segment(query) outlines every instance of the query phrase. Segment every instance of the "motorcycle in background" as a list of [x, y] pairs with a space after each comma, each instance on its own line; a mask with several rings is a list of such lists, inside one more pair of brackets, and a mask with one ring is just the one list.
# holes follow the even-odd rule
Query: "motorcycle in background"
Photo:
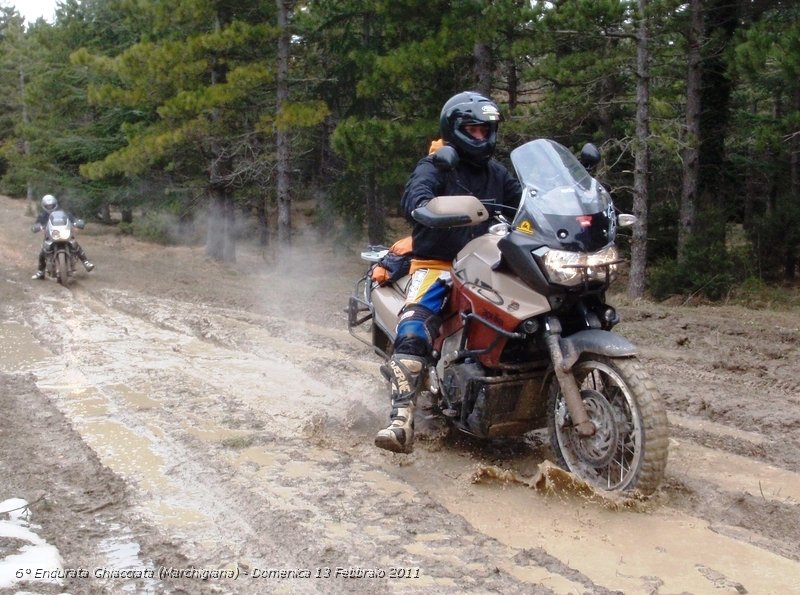
[[[612, 330], [620, 319], [615, 309], [606, 302], [605, 294], [623, 261], [615, 244], [617, 226], [632, 225], [636, 217], [617, 213], [608, 192], [586, 171], [601, 159], [594, 145], [585, 146], [580, 161], [560, 143], [540, 138], [517, 147], [510, 156], [523, 190], [519, 208], [511, 223], [500, 213], [489, 232], [470, 241], [455, 258], [451, 270], [452, 290], [444, 311], [431, 363], [423, 372], [421, 386], [432, 394], [436, 412], [459, 430], [481, 438], [520, 435], [547, 427], [556, 463], [588, 483], [603, 490], [652, 494], [663, 479], [668, 453], [668, 425], [665, 409], [655, 385], [637, 359], [635, 346]], [[387, 359], [391, 354], [398, 318], [411, 277], [406, 275], [392, 282], [375, 282], [370, 271], [357, 282], [348, 307], [349, 332]], [[436, 197], [412, 213], [414, 220], [431, 227], [470, 226], [488, 220], [491, 208], [473, 196]], [[447, 145], [434, 154], [434, 162], [445, 172], [453, 168], [459, 156]], [[362, 252], [362, 259], [379, 264], [387, 250]]]
[[55, 279], [64, 286], [68, 286], [76, 270], [76, 264], [79, 260], [77, 252], [77, 243], [75, 235], [75, 229], [83, 229], [85, 225], [84, 221], [80, 219], [73, 220], [64, 210], [55, 210], [49, 216], [45, 227], [36, 222], [32, 227], [32, 232], [38, 232], [44, 230], [44, 243], [46, 270], [48, 276]]

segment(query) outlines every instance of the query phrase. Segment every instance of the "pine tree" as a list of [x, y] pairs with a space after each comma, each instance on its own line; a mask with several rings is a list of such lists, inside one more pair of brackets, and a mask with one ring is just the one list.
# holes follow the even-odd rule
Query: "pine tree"
[[176, 9], [171, 3], [155, 0], [147, 5], [146, 18], [150, 35], [116, 56], [108, 57], [84, 51], [75, 55], [76, 62], [87, 66], [102, 82], [90, 86], [90, 97], [97, 106], [123, 105], [140, 114], [139, 120], [124, 124], [125, 145], [98, 160], [84, 165], [80, 171], [91, 179], [104, 179], [121, 175], [131, 179], [157, 169], [168, 171], [176, 185], [185, 187], [201, 201], [207, 201], [209, 208], [206, 250], [210, 257], [225, 261], [235, 260], [235, 189], [244, 184], [262, 180], [270, 174], [262, 152], [271, 145], [264, 133], [274, 119], [274, 98], [266, 106], [264, 102], [274, 84], [274, 52], [264, 55], [263, 50], [275, 39], [276, 27], [266, 24], [274, 15], [262, 11], [259, 2], [205, 2], [201, 0], [181, 3]]
[[755, 22], [738, 36], [734, 50], [731, 72], [742, 80], [732, 96], [732, 131], [728, 145], [731, 160], [746, 192], [744, 196], [744, 221], [754, 242], [762, 275], [770, 278], [781, 272], [784, 278], [793, 279], [797, 274], [797, 267], [800, 260], [800, 234], [795, 223], [800, 214], [800, 30], [797, 25], [800, 20], [800, 8], [775, 2], [763, 12], [752, 15]]

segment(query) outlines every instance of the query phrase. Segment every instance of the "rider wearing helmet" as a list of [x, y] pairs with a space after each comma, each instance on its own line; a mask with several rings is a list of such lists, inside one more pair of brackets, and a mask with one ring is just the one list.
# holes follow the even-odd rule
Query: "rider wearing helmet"
[[[41, 203], [42, 208], [44, 212], [48, 215], [54, 211], [58, 208], [58, 202], [56, 198], [51, 194], [47, 194], [42, 198]], [[44, 214], [41, 214], [37, 220], [38, 223], [42, 218]], [[46, 222], [46, 216], [45, 218], [45, 224]]]
[[[46, 227], [50, 215], [59, 208], [58, 202], [55, 196], [48, 194], [42, 197], [41, 203], [42, 211], [35, 221], [34, 228], [38, 225], [40, 229]], [[44, 241], [39, 255], [38, 271], [31, 278], [37, 280], [44, 279], [45, 275], [46, 262], [46, 245]], [[75, 240], [75, 249], [87, 272], [94, 270], [94, 264], [89, 261], [82, 247]], [[75, 219], [71, 214], [66, 214], [74, 224]]]
[[375, 446], [395, 452], [407, 453], [413, 450], [414, 427], [413, 414], [421, 369], [427, 364], [441, 321], [439, 317], [451, 288], [450, 267], [457, 253], [473, 238], [486, 233], [491, 223], [486, 222], [477, 226], [442, 229], [433, 229], [414, 222], [411, 216], [412, 211], [437, 196], [474, 195], [497, 213], [501, 205], [517, 208], [522, 190], [518, 181], [503, 165], [493, 158], [500, 113], [495, 102], [481, 94], [469, 91], [456, 94], [445, 103], [440, 114], [441, 135], [445, 144], [455, 148], [460, 160], [451, 172], [436, 168], [432, 153], [420, 160], [407, 181], [401, 203], [404, 214], [413, 225], [413, 258], [410, 271], [413, 275], [399, 321], [391, 358], [380, 370], [389, 381], [391, 393], [390, 424], [376, 435]]
[[[464, 92], [456, 95], [446, 102], [440, 114], [440, 124], [442, 139], [457, 150], [462, 159], [476, 166], [484, 166], [492, 157], [495, 149], [498, 124], [501, 120], [501, 116], [495, 103], [484, 96], [473, 92]], [[479, 136], [475, 134], [475, 129], [480, 129], [483, 133]]]

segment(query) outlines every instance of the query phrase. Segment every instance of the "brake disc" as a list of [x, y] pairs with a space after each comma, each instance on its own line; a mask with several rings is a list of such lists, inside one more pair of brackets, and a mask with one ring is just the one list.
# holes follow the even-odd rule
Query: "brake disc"
[[589, 418], [595, 425], [596, 431], [592, 436], [586, 437], [573, 436], [572, 442], [575, 448], [575, 453], [581, 461], [593, 467], [601, 467], [610, 463], [617, 451], [620, 435], [619, 428], [614, 410], [601, 393], [592, 389], [585, 389], [581, 391], [581, 396]]

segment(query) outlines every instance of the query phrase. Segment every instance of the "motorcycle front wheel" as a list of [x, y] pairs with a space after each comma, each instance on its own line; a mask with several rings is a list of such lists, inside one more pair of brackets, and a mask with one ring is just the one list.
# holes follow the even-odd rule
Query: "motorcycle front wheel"
[[67, 286], [69, 282], [69, 274], [67, 256], [66, 252], [60, 251], [55, 254], [56, 277], [58, 282], [64, 286]]
[[572, 368], [587, 412], [596, 429], [595, 435], [587, 437], [580, 436], [573, 425], [560, 387], [554, 377], [549, 391], [548, 416], [551, 443], [558, 464], [591, 485], [610, 491], [638, 492], [643, 495], [650, 495], [656, 490], [663, 478], [667, 460], [668, 440], [668, 424], [665, 408], [654, 384], [634, 357], [614, 358], [584, 353]]

